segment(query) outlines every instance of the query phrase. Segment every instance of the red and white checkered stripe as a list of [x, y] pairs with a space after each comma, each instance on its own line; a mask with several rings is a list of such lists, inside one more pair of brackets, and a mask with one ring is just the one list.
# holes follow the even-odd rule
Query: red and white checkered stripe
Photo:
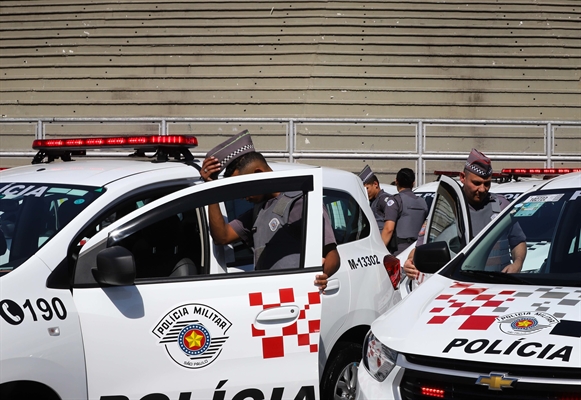
[[249, 302], [251, 307], [260, 307], [264, 310], [269, 308], [276, 307], [291, 303], [298, 304], [305, 304], [300, 308], [298, 320], [292, 324], [283, 328], [275, 327], [264, 329], [257, 329], [253, 323], [251, 327], [252, 336], [261, 338], [262, 342], [263, 358], [272, 358], [283, 357], [290, 352], [308, 351], [315, 354], [318, 350], [320, 326], [321, 304], [321, 300], [319, 292], [309, 292], [303, 295], [296, 295], [293, 288], [284, 288], [279, 289], [277, 298], [265, 298], [265, 294], [261, 292], [249, 293]]
[[473, 284], [455, 282], [450, 288], [450, 294], [442, 294], [435, 298], [434, 302], [435, 306], [429, 311], [431, 317], [426, 324], [442, 324], [446, 323], [449, 328], [452, 323], [458, 330], [487, 330], [502, 312], [495, 311], [495, 309], [507, 303], [516, 300], [512, 295], [516, 292], [513, 290], [506, 290], [496, 293], [486, 288], [478, 287]]

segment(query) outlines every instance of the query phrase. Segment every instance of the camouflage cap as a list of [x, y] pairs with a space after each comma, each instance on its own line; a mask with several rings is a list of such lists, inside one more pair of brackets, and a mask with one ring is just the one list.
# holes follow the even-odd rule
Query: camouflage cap
[[249, 152], [254, 152], [255, 150], [250, 134], [248, 130], [245, 130], [230, 138], [212, 149], [206, 154], [206, 158], [211, 157], [217, 158], [220, 163], [221, 170], [223, 170], [234, 160], [238, 157]]
[[370, 165], [366, 165], [363, 169], [358, 175], [358, 176], [362, 181], [364, 184], [369, 183], [370, 183], [371, 179], [374, 175], [374, 173], [369, 166]]
[[482, 153], [475, 149], [472, 149], [467, 160], [465, 165], [465, 169], [483, 178], [487, 178], [491, 176], [493, 171], [490, 159]]

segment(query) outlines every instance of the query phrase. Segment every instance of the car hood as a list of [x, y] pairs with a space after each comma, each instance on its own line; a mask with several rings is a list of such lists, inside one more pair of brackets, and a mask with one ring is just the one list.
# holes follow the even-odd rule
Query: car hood
[[581, 364], [581, 289], [569, 287], [548, 287], [524, 285], [499, 285], [480, 283], [466, 283], [453, 281], [440, 275], [434, 275], [390, 311], [379, 318], [372, 324], [372, 332], [384, 345], [401, 353], [444, 358], [494, 363], [579, 368]]

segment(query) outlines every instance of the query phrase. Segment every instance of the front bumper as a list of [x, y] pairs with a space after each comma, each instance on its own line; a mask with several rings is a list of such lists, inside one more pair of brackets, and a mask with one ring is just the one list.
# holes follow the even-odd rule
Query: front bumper
[[396, 365], [384, 382], [379, 382], [370, 375], [361, 362], [358, 371], [358, 378], [356, 396], [356, 400], [400, 400], [401, 398], [399, 391], [399, 384], [404, 371], [404, 369]]

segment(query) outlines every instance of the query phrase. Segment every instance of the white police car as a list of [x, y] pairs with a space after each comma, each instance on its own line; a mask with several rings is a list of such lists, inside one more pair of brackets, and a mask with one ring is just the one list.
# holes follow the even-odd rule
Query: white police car
[[[0, 340], [0, 396], [4, 399], [217, 399], [319, 399], [319, 381], [323, 398], [354, 396], [354, 373], [361, 356], [361, 344], [372, 321], [399, 300], [399, 262], [388, 254], [376, 230], [364, 187], [356, 175], [343, 171], [293, 164], [272, 164], [273, 172], [202, 182], [189, 148], [196, 145], [196, 138], [184, 136], [146, 136], [136, 137], [47, 140], [34, 142], [39, 152], [33, 165], [0, 172]], [[301, 264], [292, 270], [240, 272], [248, 261], [248, 248], [215, 246], [209, 234], [206, 205], [221, 201], [225, 217], [235, 215], [248, 194], [298, 190], [304, 194]], [[336, 237], [342, 263], [338, 272], [330, 278], [324, 295], [314, 285], [315, 276], [321, 272], [322, 227], [321, 208], [326, 205]], [[40, 163], [44, 158], [69, 160], [77, 154], [105, 146], [138, 148], [137, 154], [157, 149], [156, 162], [131, 160], [102, 160]]]
[[[441, 185], [434, 200], [440, 223], [431, 225], [436, 231], [449, 226], [457, 233], [455, 240], [443, 241], [436, 240], [416, 248], [415, 263], [419, 270], [429, 274], [439, 271], [393, 308], [373, 323], [364, 345], [363, 359], [358, 372], [358, 399], [486, 399], [493, 398], [516, 399], [578, 399], [581, 386], [581, 173], [571, 173], [542, 183], [521, 196], [506, 209], [450, 261], [451, 248], [466, 237], [463, 227], [470, 226], [469, 216], [459, 186], [454, 184]], [[509, 274], [486, 270], [486, 264], [491, 250], [514, 224], [519, 224], [526, 236], [527, 252], [524, 269], [519, 273]], [[433, 234], [428, 223], [426, 236]]]
[[[548, 177], [553, 177], [577, 171], [579, 169], [567, 168], [545, 168], [541, 169], [521, 168], [516, 169], [502, 169], [502, 172], [493, 174], [494, 179], [491, 185], [490, 192], [498, 194], [503, 196], [510, 201], [514, 201], [523, 193], [545, 182]], [[414, 189], [415, 194], [425, 199], [430, 209], [441, 179], [440, 180], [424, 184]], [[417, 280], [410, 280], [407, 276], [403, 276], [401, 293], [403, 297], [407, 296], [410, 292], [429, 277], [421, 272]], [[403, 252], [397, 256], [402, 266], [415, 246], [415, 242]], [[455, 177], [459, 175], [459, 172], [439, 171], [434, 171], [434, 174], [449, 177]], [[525, 270], [528, 264], [532, 262], [530, 256], [525, 262]], [[540, 175], [544, 177], [532, 177]]]

